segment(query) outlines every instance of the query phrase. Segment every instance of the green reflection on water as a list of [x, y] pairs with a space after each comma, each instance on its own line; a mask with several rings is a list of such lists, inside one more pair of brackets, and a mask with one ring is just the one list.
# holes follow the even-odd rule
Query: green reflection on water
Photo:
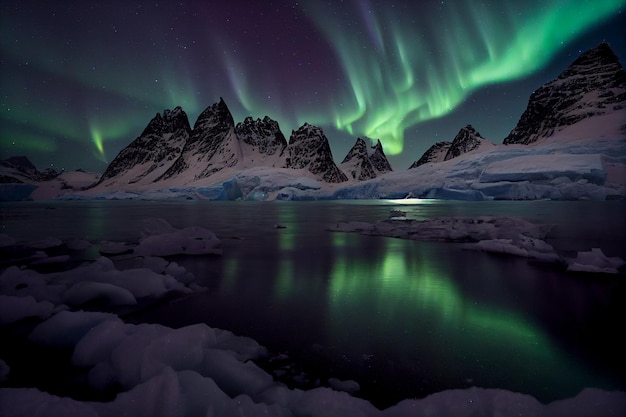
[[[450, 277], [450, 271], [443, 262], [430, 260], [428, 254], [415, 257], [415, 251], [409, 251], [410, 245], [400, 240], [384, 238], [380, 257], [354, 256], [340, 250], [331, 272], [328, 290], [329, 316], [328, 325], [334, 343], [353, 343], [358, 339], [363, 345], [364, 354], [377, 349], [384, 338], [391, 344], [404, 344], [407, 352], [423, 351], [429, 357], [446, 363], [441, 373], [453, 373], [466, 366], [462, 361], [472, 362], [466, 367], [485, 366], [492, 367], [507, 366], [517, 372], [532, 374], [527, 364], [534, 363], [545, 372], [549, 369], [568, 368], [567, 360], [541, 331], [518, 313], [482, 304], [464, 295]], [[358, 328], [355, 322], [368, 323]], [[520, 362], [511, 364], [510, 360]], [[362, 316], [356, 321], [355, 316]]]
[[274, 284], [274, 294], [277, 299], [281, 301], [286, 301], [284, 300], [289, 299], [294, 291], [294, 276], [295, 274], [293, 262], [291, 259], [283, 259], [280, 263], [277, 278]]
[[280, 229], [279, 238], [279, 247], [281, 251], [291, 251], [295, 249], [296, 241], [296, 236], [299, 230], [299, 226], [297, 213], [293, 206], [285, 205], [280, 205], [278, 211], [278, 220], [279, 222], [277, 226], [284, 227], [286, 229]]

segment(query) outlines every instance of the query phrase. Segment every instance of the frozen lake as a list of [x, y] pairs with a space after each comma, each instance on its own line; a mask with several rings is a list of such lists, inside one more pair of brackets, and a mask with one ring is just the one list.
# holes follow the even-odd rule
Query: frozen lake
[[555, 225], [548, 241], [564, 256], [575, 256], [575, 251], [601, 247], [606, 255], [626, 258], [626, 204], [622, 202], [535, 202], [382, 201], [272, 202], [186, 202], [96, 201], [6, 203], [0, 205], [0, 231], [21, 240], [77, 237], [91, 240], [138, 241], [141, 220], [157, 216], [177, 227], [200, 226], [214, 231], [222, 241], [223, 256], [177, 258], [208, 291], [172, 301], [124, 319], [134, 322], [157, 322], [174, 328], [201, 322], [255, 339], [275, 353], [286, 353], [308, 376], [357, 380], [361, 386], [360, 394], [382, 408], [408, 397], [421, 397], [446, 389], [474, 386], [505, 389], [530, 394], [543, 403], [576, 395], [584, 387], [626, 390], [625, 342], [620, 340], [626, 309], [626, 286], [622, 277], [570, 275], [553, 266], [539, 264], [523, 259], [464, 250], [460, 244], [413, 241], [326, 231], [329, 224], [349, 220], [376, 221], [388, 218], [391, 209], [405, 210], [408, 218], [418, 220], [438, 216], [508, 215]]

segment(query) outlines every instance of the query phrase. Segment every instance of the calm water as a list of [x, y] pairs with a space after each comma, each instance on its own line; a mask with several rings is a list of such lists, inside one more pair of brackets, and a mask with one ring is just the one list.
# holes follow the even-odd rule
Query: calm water
[[[420, 397], [445, 389], [473, 386], [501, 388], [531, 394], [543, 402], [574, 396], [584, 387], [626, 390], [625, 342], [620, 341], [626, 310], [626, 287], [623, 277], [567, 275], [557, 267], [535, 264], [524, 259], [466, 251], [458, 244], [411, 241], [328, 232], [324, 228], [333, 222], [349, 220], [377, 221], [387, 218], [391, 208], [398, 208], [398, 201], [302, 202], [151, 202], [107, 201], [95, 202], [10, 203], [1, 205], [0, 231], [22, 240], [50, 237], [137, 241], [143, 218], [162, 217], [176, 227], [195, 225], [214, 230], [223, 241], [224, 256], [179, 259], [209, 291], [174, 301], [128, 318], [134, 321], [158, 322], [175, 327], [201, 322], [254, 338], [274, 352], [284, 352], [322, 377], [331, 376], [359, 381], [363, 395], [381, 407], [407, 397]], [[400, 207], [410, 218], [421, 219], [435, 216], [512, 215], [555, 225], [549, 241], [565, 256], [600, 246], [607, 255], [626, 257], [624, 202], [422, 202], [414, 200]]]

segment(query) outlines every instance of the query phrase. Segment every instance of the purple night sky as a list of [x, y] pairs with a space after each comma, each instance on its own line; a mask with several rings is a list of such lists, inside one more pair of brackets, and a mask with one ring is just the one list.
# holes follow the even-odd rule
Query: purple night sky
[[153, 116], [165, 109], [182, 106], [193, 125], [200, 112], [223, 96], [237, 123], [249, 115], [259, 119], [266, 115], [278, 121], [286, 137], [306, 121], [324, 128], [336, 160], [341, 160], [358, 136], [380, 139], [394, 169], [405, 169], [436, 141], [452, 140], [460, 128], [470, 123], [486, 138], [499, 144], [515, 125], [534, 89], [554, 78], [581, 53], [606, 40], [623, 62], [626, 56], [624, 37], [626, 0], [501, 1], [434, 0], [256, 1], [94, 1], [3, 0], [0, 4], [0, 150], [0, 158], [26, 154], [38, 168], [77, 169], [102, 172], [118, 152], [138, 136]]

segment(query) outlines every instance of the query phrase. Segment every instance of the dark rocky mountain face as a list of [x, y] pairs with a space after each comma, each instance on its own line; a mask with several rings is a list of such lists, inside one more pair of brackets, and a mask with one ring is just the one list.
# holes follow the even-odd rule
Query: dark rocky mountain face
[[356, 141], [355, 145], [350, 149], [346, 156], [340, 164], [343, 171], [347, 173], [347, 175], [353, 179], [364, 180], [370, 179], [376, 177], [376, 173], [368, 155], [367, 146], [365, 140], [359, 137]]
[[409, 170], [428, 163], [434, 163], [443, 161], [452, 143], [453, 142], [444, 141], [433, 144], [417, 161], [415, 161], [410, 165]]
[[369, 158], [374, 168], [378, 173], [382, 174], [393, 171], [392, 170], [391, 166], [387, 159], [382, 146], [382, 145], [379, 139], [376, 144], [372, 147], [374, 151]]
[[136, 183], [160, 167], [172, 164], [180, 154], [190, 134], [191, 130], [187, 115], [179, 106], [172, 110], [165, 110], [162, 115], [157, 113], [144, 130], [142, 134], [121, 151], [107, 167], [100, 179], [99, 183], [109, 179], [129, 173], [134, 167], [146, 164], [140, 172], [134, 172], [131, 177], [125, 180], [130, 183]]
[[163, 135], [169, 133], [173, 133], [179, 130], [185, 130], [190, 134], [191, 128], [186, 114], [179, 105], [172, 110], [167, 109], [163, 111], [163, 115], [157, 113], [155, 117], [148, 124], [140, 136], [147, 136], [152, 134], [159, 135]]
[[0, 175], [0, 183], [20, 183], [24, 182], [23, 179], [37, 182], [46, 181], [57, 177], [60, 174], [52, 168], [47, 168], [42, 172], [38, 170], [26, 156], [15, 156], [0, 161], [0, 167], [2, 171]]
[[458, 132], [452, 142], [445, 141], [436, 143], [429, 148], [422, 156], [419, 160], [416, 161], [408, 168], [411, 169], [427, 163], [433, 163], [445, 161], [454, 158], [478, 148], [484, 143], [489, 143], [484, 137], [469, 124]]
[[603, 43], [584, 53], [554, 80], [537, 89], [531, 96], [527, 107], [516, 126], [504, 140], [504, 144], [530, 144], [541, 138], [548, 137], [565, 126], [574, 124], [584, 119], [616, 111], [626, 111], [626, 73], [615, 54], [607, 43]]
[[347, 181], [347, 177], [336, 165], [333, 159], [331, 150], [328, 141], [321, 128], [306, 123], [296, 131], [292, 132], [286, 152], [287, 156], [285, 165], [287, 168], [300, 169], [306, 168], [314, 174], [319, 176], [325, 181], [331, 183], [335, 183]]
[[454, 158], [471, 151], [479, 147], [481, 143], [481, 140], [486, 140], [469, 124], [461, 129], [452, 142], [445, 155], [444, 160], [448, 160]]
[[234, 120], [225, 102], [221, 98], [220, 101], [206, 108], [199, 116], [189, 137], [181, 153], [173, 164], [160, 179], [165, 179], [173, 177], [186, 171], [192, 169], [195, 178], [204, 178], [228, 166], [233, 166], [239, 161], [240, 153], [235, 132]]
[[356, 141], [355, 145], [351, 148], [340, 165], [340, 167], [351, 179], [366, 180], [374, 178], [379, 174], [383, 174], [392, 170], [390, 165], [384, 153], [380, 140], [378, 140], [376, 145], [372, 147], [374, 151], [369, 155], [365, 139], [359, 137]]
[[243, 122], [238, 123], [235, 128], [235, 131], [240, 140], [244, 143], [251, 146], [255, 152], [264, 155], [269, 155], [282, 154], [287, 146], [287, 142], [279, 127], [278, 123], [267, 116], [262, 119], [255, 120], [251, 117], [246, 117]]

